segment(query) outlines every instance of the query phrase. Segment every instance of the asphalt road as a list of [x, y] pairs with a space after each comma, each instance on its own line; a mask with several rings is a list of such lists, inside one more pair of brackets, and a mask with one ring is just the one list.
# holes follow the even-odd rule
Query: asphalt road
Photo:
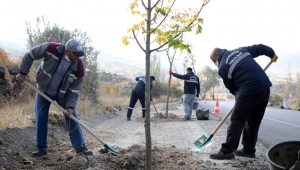
[[[300, 141], [300, 111], [294, 111], [268, 106], [265, 113], [263, 120], [261, 124], [259, 132], [258, 141], [268, 148], [276, 144], [286, 141]], [[234, 105], [234, 101], [219, 101], [220, 114], [213, 114], [221, 119], [225, 116], [225, 115]], [[199, 100], [199, 106], [205, 109], [209, 109], [210, 113], [213, 113], [217, 101], [206, 101], [205, 104], [203, 100]], [[226, 124], [221, 126], [228, 126], [230, 117], [226, 120]]]

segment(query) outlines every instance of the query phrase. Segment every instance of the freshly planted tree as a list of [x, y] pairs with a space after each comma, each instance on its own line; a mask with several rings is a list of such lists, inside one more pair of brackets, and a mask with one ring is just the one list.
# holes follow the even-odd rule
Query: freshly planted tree
[[[171, 80], [172, 76], [170, 75], [169, 74], [168, 86], [167, 90], [167, 94], [166, 109], [165, 116], [168, 117], [169, 100], [170, 94]], [[167, 58], [168, 56], [169, 66], [169, 70], [172, 70], [172, 68], [175, 57], [177, 49], [174, 51], [173, 55], [170, 55], [169, 50], [168, 48], [166, 51]]]
[[[146, 59], [145, 63], [146, 67], [146, 87], [145, 91], [146, 105], [145, 109], [146, 113], [145, 122], [146, 151], [146, 160], [145, 169], [151, 169], [151, 143], [150, 120], [150, 53], [154, 51], [159, 51], [164, 49], [162, 48], [170, 48], [184, 50], [191, 52], [190, 45], [183, 41], [181, 37], [183, 33], [188, 32], [193, 32], [192, 28], [196, 26], [196, 34], [201, 33], [202, 29], [201, 24], [203, 23], [203, 19], [198, 17], [204, 6], [208, 4], [209, 0], [203, 0], [203, 3], [199, 10], [192, 10], [191, 8], [179, 10], [180, 9], [173, 9], [176, 0], [157, 0], [153, 5], [151, 0], [146, 1], [147, 3], [143, 0], [139, 1], [135, 0], [129, 6], [132, 14], [137, 15], [141, 17], [141, 21], [138, 23], [133, 25], [128, 31], [129, 35], [122, 37], [122, 43], [128, 46], [130, 38], [134, 38], [138, 45], [145, 54]], [[144, 36], [145, 44], [143, 45], [141, 44], [140, 33]], [[151, 35], [153, 37], [151, 40]]]

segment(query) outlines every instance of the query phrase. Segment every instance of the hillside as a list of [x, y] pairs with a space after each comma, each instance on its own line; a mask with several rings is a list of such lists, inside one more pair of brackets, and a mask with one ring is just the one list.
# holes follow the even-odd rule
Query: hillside
[[[115, 56], [108, 53], [110, 52], [101, 52], [97, 61], [99, 66], [99, 70], [109, 73], [121, 75], [127, 77], [133, 77], [143, 75], [145, 71], [145, 64], [143, 60], [137, 61], [133, 59], [127, 59], [120, 56]], [[281, 52], [279, 58], [279, 60], [270, 67], [267, 71], [268, 76], [271, 78], [288, 77], [290, 71], [292, 77], [296, 77], [296, 73], [300, 73], [300, 53], [293, 53]], [[24, 54], [27, 50], [26, 46], [23, 44], [12, 42], [0, 41], [0, 48], [2, 48], [8, 53], [10, 57], [16, 57]], [[270, 61], [267, 57], [258, 57], [257, 60], [259, 64], [263, 67]], [[162, 67], [163, 70], [167, 69], [168, 71], [169, 64], [166, 58], [162, 55], [161, 57]], [[198, 67], [209, 64], [208, 63], [199, 61], [195, 66], [197, 71], [199, 71], [202, 69]], [[181, 65], [177, 63], [176, 66], [179, 72], [183, 69]], [[144, 57], [143, 55], [139, 57]]]
[[10, 57], [17, 57], [24, 54], [27, 50], [26, 46], [22, 44], [13, 42], [4, 41], [0, 41], [0, 48], [4, 49], [9, 56]]
[[144, 75], [144, 63], [142, 63], [132, 60], [127, 60], [117, 56], [111, 55], [107, 53], [101, 52], [101, 53], [98, 58], [98, 62], [99, 68], [100, 71], [104, 71], [108, 73], [121, 75], [127, 77], [134, 77]]

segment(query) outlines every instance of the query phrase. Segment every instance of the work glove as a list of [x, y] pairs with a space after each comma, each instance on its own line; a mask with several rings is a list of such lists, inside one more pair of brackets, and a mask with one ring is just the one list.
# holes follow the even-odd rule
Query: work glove
[[171, 75], [174, 73], [170, 70], [169, 73]]
[[153, 100], [151, 97], [150, 99], [151, 103]]
[[272, 62], [276, 62], [278, 58], [278, 56], [276, 54], [272, 57], [274, 58], [270, 58]]

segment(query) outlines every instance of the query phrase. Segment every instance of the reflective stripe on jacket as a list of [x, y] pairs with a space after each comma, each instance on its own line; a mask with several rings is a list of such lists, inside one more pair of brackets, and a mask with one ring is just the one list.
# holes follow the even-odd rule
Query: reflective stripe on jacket
[[253, 58], [257, 57], [261, 55], [265, 55], [271, 58], [276, 54], [273, 49], [269, 47], [262, 44], [250, 46], [245, 47], [241, 47], [233, 50], [229, 50], [223, 49], [218, 59], [219, 63], [219, 68], [218, 73], [223, 80], [224, 84], [229, 91], [234, 95], [236, 99], [250, 95], [258, 92], [263, 90], [268, 87], [272, 87], [272, 84], [264, 71], [261, 67]]

